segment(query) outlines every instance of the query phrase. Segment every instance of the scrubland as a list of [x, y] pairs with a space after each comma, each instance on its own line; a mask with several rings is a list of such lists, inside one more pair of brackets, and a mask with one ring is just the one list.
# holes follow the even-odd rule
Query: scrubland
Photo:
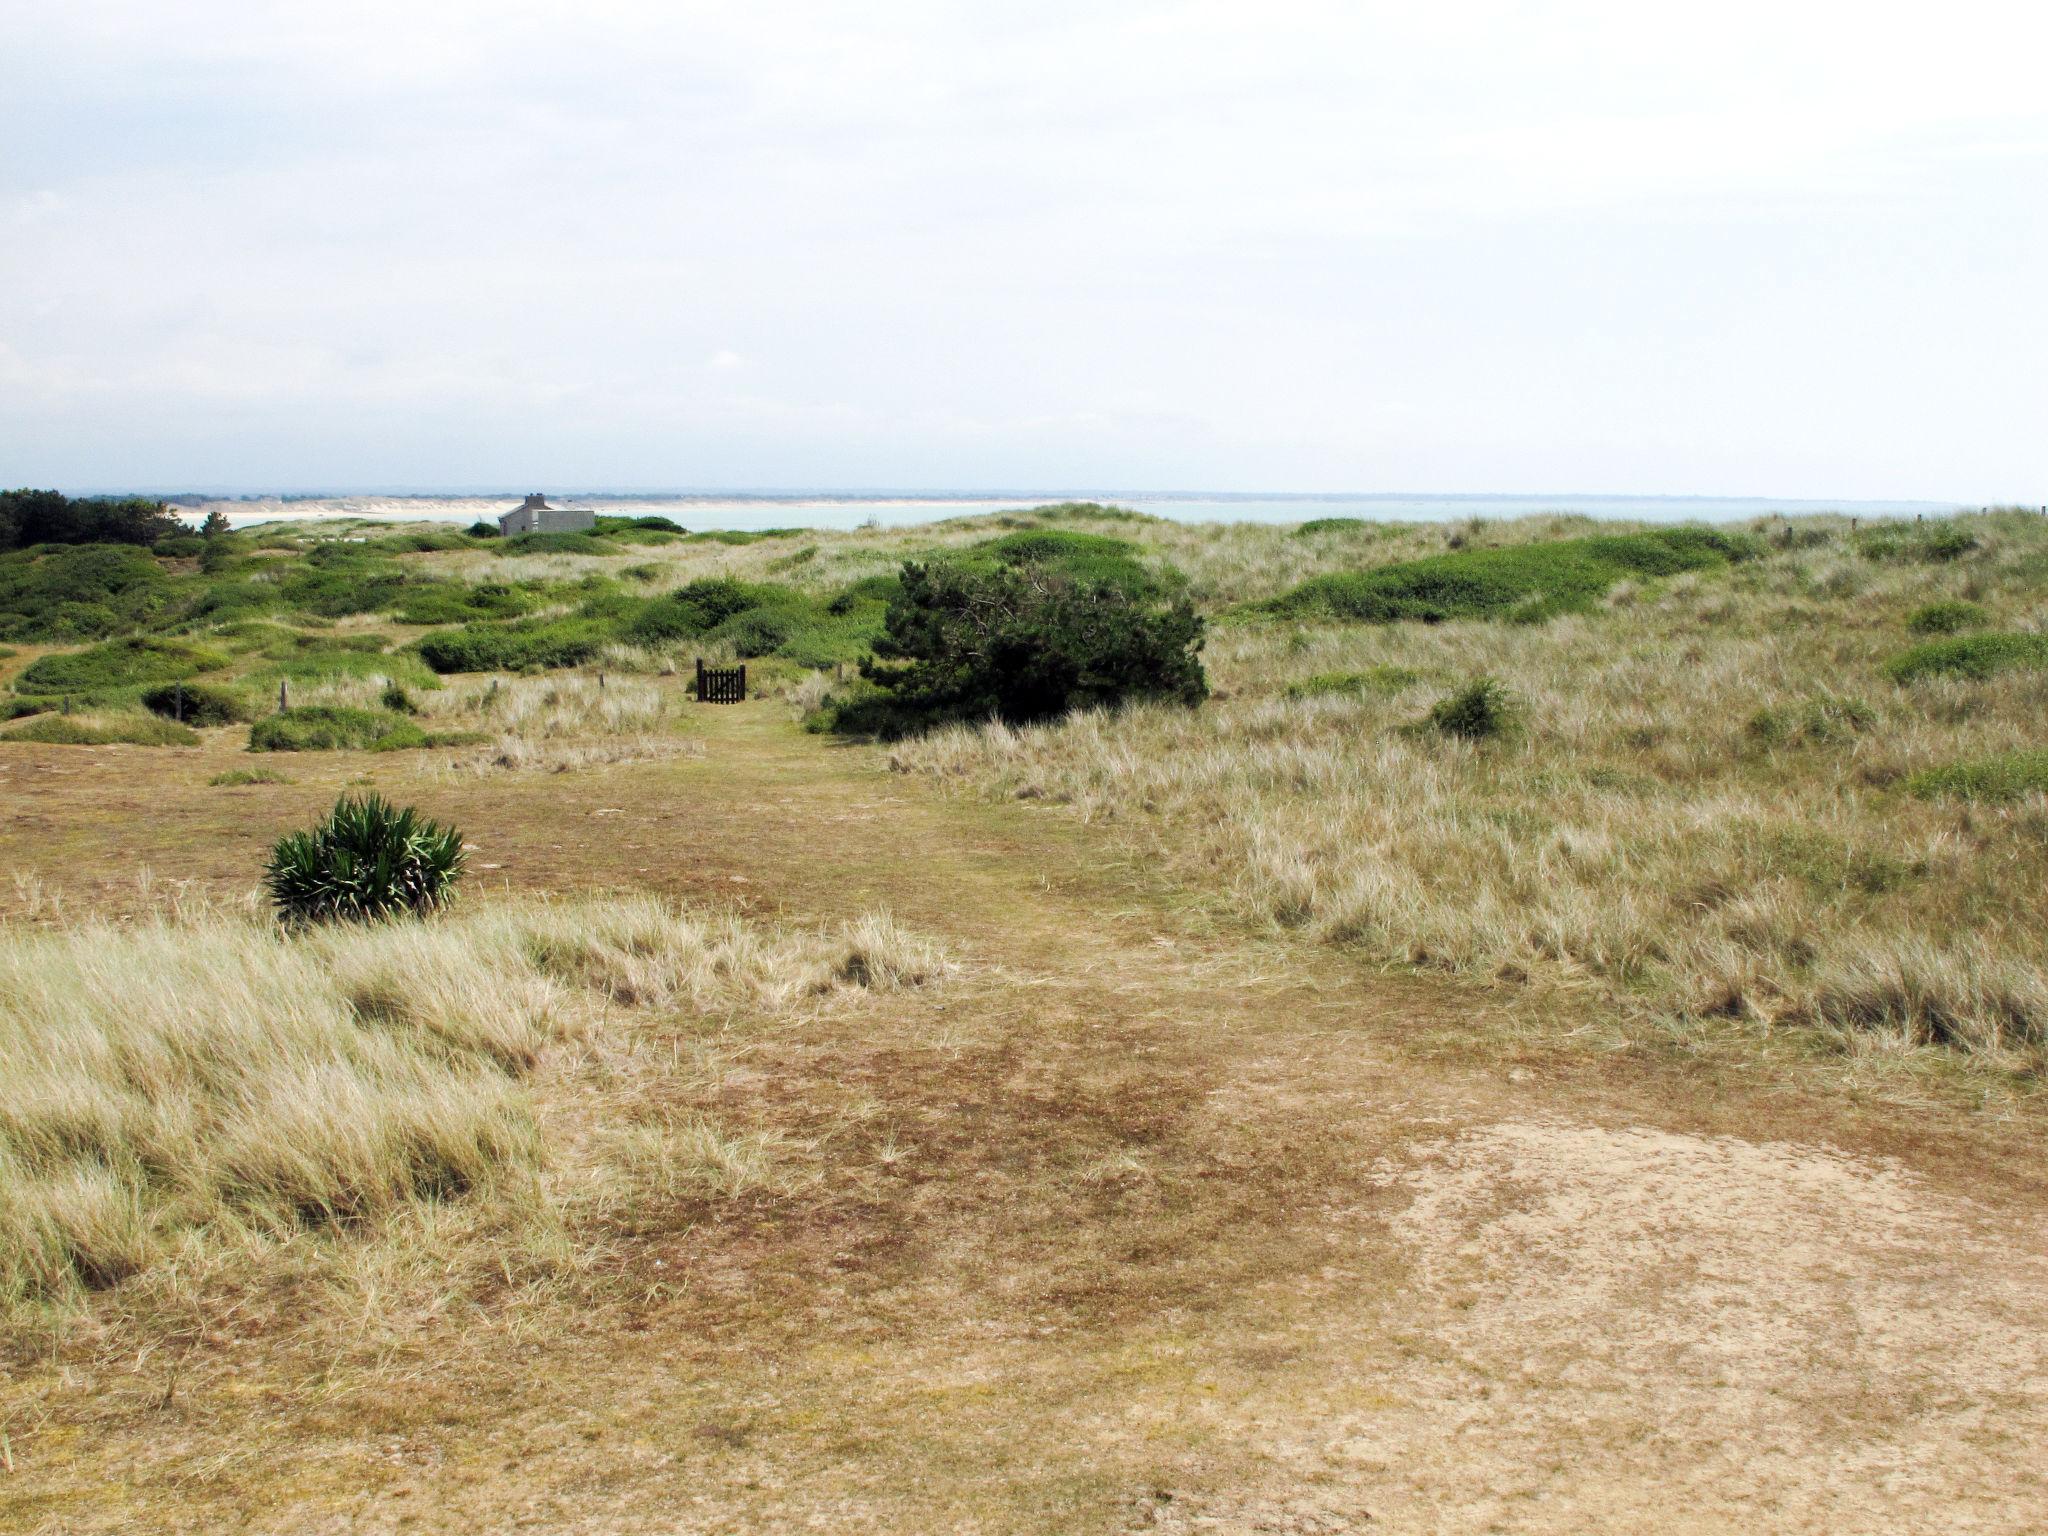
[[[1593, 604], [1544, 622], [1352, 623], [1264, 614], [1218, 624], [1205, 653], [1219, 697], [1200, 712], [1142, 707], [1026, 729], [954, 729], [893, 748], [896, 767], [1112, 823], [1187, 880], [1220, 890], [1257, 918], [1387, 961], [1495, 980], [1585, 986], [1617, 1005], [1681, 1023], [1716, 1018], [1807, 1029], [1841, 1050], [1935, 1044], [2031, 1074], [2048, 1051], [2048, 800], [2026, 770], [2048, 714], [2048, 672], [2032, 659], [2048, 615], [2048, 523], [2013, 513], [1956, 522], [1968, 549], [1928, 555], [1911, 528], [1884, 537], [1819, 520], [1764, 530], [1752, 559], [1654, 582], [1618, 581]], [[1428, 539], [1345, 529], [1291, 540], [1264, 530], [1233, 531], [1246, 556], [1232, 577], [1225, 536], [1161, 532], [1202, 584], [1256, 599], [1343, 560], [1367, 571]], [[1481, 676], [1501, 682], [1517, 716], [1498, 739], [1468, 740], [1418, 726], [1433, 703]], [[1912, 620], [1931, 605], [1969, 601], [2009, 634], [1922, 644]], [[1452, 530], [1451, 538], [1504, 549], [1553, 529]]]
[[[691, 1047], [710, 1052], [737, 1027], [828, 1005], [840, 994], [884, 992], [938, 980], [949, 967], [939, 950], [874, 912], [827, 931], [794, 931], [641, 897], [475, 907], [431, 923], [386, 923], [286, 932], [252, 910], [176, 909], [140, 923], [0, 928], [0, 1075], [9, 1085], [0, 1128], [0, 1309], [64, 1307], [117, 1284], [130, 1308], [203, 1297], [220, 1275], [314, 1247], [348, 1272], [348, 1239], [404, 1214], [416, 1239], [460, 1199], [463, 1228], [491, 1227], [503, 1261], [560, 1261], [581, 1216], [691, 1189], [729, 1192], [801, 1172], [766, 1144], [662, 1108], [683, 1058], [643, 1059], [648, 1020], [698, 1022]], [[543, 1083], [535, 1076], [547, 1052], [556, 1056]]]
[[[1699, 1530], [2040, 1528], [2040, 1080], [2044, 1054], [2048, 526], [2018, 513], [1876, 528], [1820, 517], [1672, 541], [1566, 518], [1443, 527], [1189, 527], [1067, 506], [922, 528], [716, 539], [646, 529], [512, 551], [424, 526], [260, 529], [221, 553], [26, 553], [0, 574], [0, 739], [0, 1082], [0, 1524], [73, 1531], [369, 1528], [1174, 1530], [1589, 1529], [1656, 1524], [1679, 1488]], [[1192, 601], [1207, 619], [1208, 700], [867, 742], [832, 735], [906, 558], [1000, 562], [1023, 541], [1079, 573]], [[414, 923], [294, 932], [242, 901], [270, 840], [366, 785], [464, 828], [473, 868], [452, 908]], [[755, 703], [700, 710], [687, 691], [694, 657], [747, 660]]]

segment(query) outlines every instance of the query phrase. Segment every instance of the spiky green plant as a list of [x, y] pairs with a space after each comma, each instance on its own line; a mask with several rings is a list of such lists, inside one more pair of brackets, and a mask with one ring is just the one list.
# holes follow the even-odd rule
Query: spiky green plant
[[342, 797], [319, 827], [285, 836], [275, 844], [266, 870], [266, 883], [282, 920], [291, 924], [370, 920], [426, 913], [448, 904], [465, 862], [461, 832], [421, 816], [413, 807], [396, 808], [375, 793], [363, 798]]

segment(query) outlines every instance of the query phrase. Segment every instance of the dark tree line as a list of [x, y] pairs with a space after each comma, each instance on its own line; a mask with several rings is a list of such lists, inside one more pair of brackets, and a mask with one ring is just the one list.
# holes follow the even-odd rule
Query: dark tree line
[[164, 538], [193, 532], [190, 527], [174, 516], [162, 502], [146, 497], [103, 497], [71, 498], [58, 491], [25, 489], [0, 492], [0, 551], [40, 544], [84, 544], [107, 543], [150, 545]]

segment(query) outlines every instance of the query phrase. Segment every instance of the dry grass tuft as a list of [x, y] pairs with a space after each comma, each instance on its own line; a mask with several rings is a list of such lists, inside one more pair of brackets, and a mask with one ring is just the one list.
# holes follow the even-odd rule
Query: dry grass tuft
[[587, 1053], [617, 1008], [657, 1015], [772, 1016], [854, 989], [886, 990], [936, 979], [948, 969], [939, 952], [880, 915], [861, 918], [834, 932], [804, 934], [633, 898], [471, 911], [442, 921], [285, 933], [249, 916], [202, 910], [132, 927], [90, 922], [61, 933], [2, 927], [0, 931], [0, 1275], [0, 1307], [77, 1297], [145, 1273], [308, 1235], [348, 1233], [465, 1195], [484, 1196], [537, 1221], [546, 1203], [605, 1209], [650, 1187], [735, 1191], [765, 1182], [776, 1144], [680, 1111], [633, 1119], [577, 1160], [578, 1181], [563, 1187], [527, 1081], [551, 1046], [579, 1040]]

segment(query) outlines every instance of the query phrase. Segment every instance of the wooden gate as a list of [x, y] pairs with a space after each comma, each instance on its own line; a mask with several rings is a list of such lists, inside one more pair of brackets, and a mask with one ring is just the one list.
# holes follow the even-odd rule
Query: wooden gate
[[696, 664], [696, 692], [699, 703], [743, 703], [746, 696], [746, 668], [744, 664], [731, 668], [708, 668], [700, 657]]

